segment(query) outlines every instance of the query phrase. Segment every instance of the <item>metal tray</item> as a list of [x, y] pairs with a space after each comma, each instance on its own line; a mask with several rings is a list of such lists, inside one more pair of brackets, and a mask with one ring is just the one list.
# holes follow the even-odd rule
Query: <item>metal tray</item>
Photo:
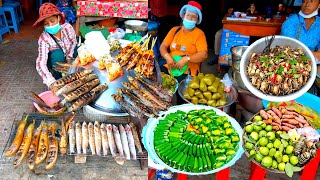
[[[226, 93], [226, 98], [227, 102], [226, 105], [222, 106], [214, 107], [216, 108], [220, 108], [227, 107], [234, 103], [237, 99], [238, 98], [238, 94], [236, 88], [233, 86], [231, 86], [231, 91], [228, 93]], [[192, 104], [191, 102], [183, 97], [184, 92], [186, 89], [188, 85], [187, 83], [186, 85], [186, 79], [182, 80], [179, 84], [178, 91], [178, 93], [182, 99], [188, 103]]]
[[[127, 116], [128, 114], [120, 108], [120, 106], [115, 102], [111, 96], [112, 94], [116, 94], [116, 89], [119, 88], [123, 88], [122, 82], [128, 82], [128, 76], [135, 76], [134, 68], [128, 71], [126, 71], [126, 66], [123, 67], [124, 75], [118, 78], [111, 82], [109, 82], [109, 78], [106, 70], [99, 70], [98, 67], [99, 61], [95, 61], [83, 67], [70, 68], [69, 73], [73, 73], [77, 71], [90, 68], [93, 69], [93, 73], [97, 75], [100, 81], [100, 84], [105, 83], [107, 83], [108, 87], [108, 89], [101, 94], [96, 100], [88, 105], [89, 106], [99, 111], [100, 114], [108, 115], [113, 116]], [[155, 66], [154, 71], [155, 77], [158, 82], [162, 82], [160, 69], [158, 64], [155, 60]], [[119, 53], [119, 51], [116, 51], [110, 55], [114, 56], [113, 57]], [[122, 43], [121, 46], [123, 47], [127, 45]]]

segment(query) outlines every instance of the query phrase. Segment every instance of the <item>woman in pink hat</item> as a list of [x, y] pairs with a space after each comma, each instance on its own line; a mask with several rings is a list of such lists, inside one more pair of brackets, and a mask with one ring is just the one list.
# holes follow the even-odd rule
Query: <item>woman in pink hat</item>
[[63, 15], [58, 9], [58, 7], [51, 3], [44, 3], [39, 10], [39, 17], [37, 21], [33, 25], [33, 29], [40, 26], [44, 27], [44, 31], [40, 36], [38, 42], [39, 45], [38, 50], [38, 57], [36, 61], [36, 68], [39, 74], [42, 78], [44, 83], [49, 87], [53, 82], [62, 77], [61, 73], [54, 70], [53, 67], [57, 65], [57, 62], [65, 62], [72, 57], [76, 57], [77, 53], [75, 49], [77, 44], [76, 35], [72, 25], [66, 23]]

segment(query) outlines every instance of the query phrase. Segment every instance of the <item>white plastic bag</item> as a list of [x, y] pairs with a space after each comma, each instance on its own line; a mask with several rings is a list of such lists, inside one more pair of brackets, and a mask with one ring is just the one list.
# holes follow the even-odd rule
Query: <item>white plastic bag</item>
[[110, 34], [107, 38], [108, 41], [114, 39], [122, 39], [125, 35], [125, 31], [123, 29], [119, 28], [117, 28], [114, 32]]
[[226, 73], [221, 81], [225, 86], [225, 92], [227, 92], [227, 93], [231, 91], [231, 87], [233, 83], [231, 79], [230, 78], [228, 73]]

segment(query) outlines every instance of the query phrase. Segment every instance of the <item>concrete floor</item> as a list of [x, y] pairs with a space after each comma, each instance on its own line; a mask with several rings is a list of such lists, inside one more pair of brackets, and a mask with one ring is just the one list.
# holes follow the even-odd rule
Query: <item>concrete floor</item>
[[[37, 37], [30, 28], [25, 29], [21, 28], [21, 34], [18, 34], [5, 37], [12, 42], [0, 45], [0, 138], [0, 153], [1, 155], [9, 135], [14, 118], [15, 119], [21, 119], [23, 112], [31, 112], [33, 107], [30, 101], [23, 96], [32, 91], [39, 93], [48, 90], [35, 70], [35, 61], [37, 54]], [[25, 164], [15, 170], [12, 165], [12, 158], [7, 158], [0, 156], [0, 179], [118, 179], [122, 179], [126, 180], [131, 179], [146, 179], [147, 171], [139, 170], [139, 161], [131, 161], [122, 166], [117, 165], [113, 160], [104, 160], [93, 158], [86, 164], [74, 164], [72, 157], [60, 157], [56, 166], [53, 170], [43, 174], [37, 175], [29, 171]], [[231, 179], [238, 180], [248, 179], [250, 172], [250, 163], [244, 154], [241, 159], [231, 168]], [[299, 179], [298, 173], [294, 174], [293, 178], [289, 178], [283, 174], [268, 173], [267, 178], [272, 180], [285, 179]], [[203, 63], [202, 71], [205, 73], [212, 73], [216, 74], [216, 66], [208, 66], [206, 62]], [[189, 179], [210, 180], [215, 179], [215, 174], [204, 176], [190, 176]], [[212, 51], [210, 51], [208, 60], [212, 58]], [[319, 169], [316, 179], [320, 179], [320, 173]], [[26, 23], [26, 27], [30, 25], [32, 23]], [[25, 36], [31, 39], [24, 39]]]

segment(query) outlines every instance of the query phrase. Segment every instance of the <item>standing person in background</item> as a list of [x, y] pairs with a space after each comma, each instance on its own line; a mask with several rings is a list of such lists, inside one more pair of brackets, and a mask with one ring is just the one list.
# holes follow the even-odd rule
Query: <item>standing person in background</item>
[[306, 45], [312, 52], [315, 57], [318, 61], [317, 61], [319, 64], [320, 54], [320, 18], [317, 16], [319, 7], [320, 7], [319, 0], [303, 0], [300, 12], [298, 14], [294, 14], [292, 15], [283, 23], [281, 31], [281, 35], [282, 35], [294, 38], [300, 41]]
[[42, 26], [44, 29], [43, 33], [40, 36], [38, 42], [39, 46], [38, 51], [38, 56], [36, 60], [36, 68], [39, 74], [43, 80], [43, 83], [50, 87], [50, 85], [58, 79], [62, 77], [61, 73], [54, 70], [53, 67], [57, 65], [58, 62], [65, 62], [69, 61], [71, 57], [75, 58], [77, 55], [77, 43], [76, 36], [75, 32], [73, 28], [69, 23], [65, 23], [65, 19], [62, 13], [58, 9], [58, 7], [51, 3], [43, 3], [39, 10], [39, 16], [38, 20], [34, 23], [32, 27], [35, 28]]
[[164, 66], [168, 69], [162, 68], [162, 71], [168, 72], [174, 69], [178, 69], [181, 70], [185, 65], [188, 66], [186, 70], [179, 75], [175, 77], [179, 82], [183, 80], [187, 75], [189, 70], [191, 71], [191, 75], [194, 76], [200, 71], [200, 64], [206, 59], [208, 55], [207, 44], [205, 35], [202, 30], [196, 27], [196, 24], [200, 24], [202, 20], [202, 14], [201, 12], [202, 8], [200, 4], [194, 1], [189, 1], [188, 5], [184, 5], [181, 9], [179, 14], [183, 21], [183, 26], [177, 26], [171, 29], [162, 43], [160, 47], [160, 52], [162, 56], [166, 61], [166, 65]]

